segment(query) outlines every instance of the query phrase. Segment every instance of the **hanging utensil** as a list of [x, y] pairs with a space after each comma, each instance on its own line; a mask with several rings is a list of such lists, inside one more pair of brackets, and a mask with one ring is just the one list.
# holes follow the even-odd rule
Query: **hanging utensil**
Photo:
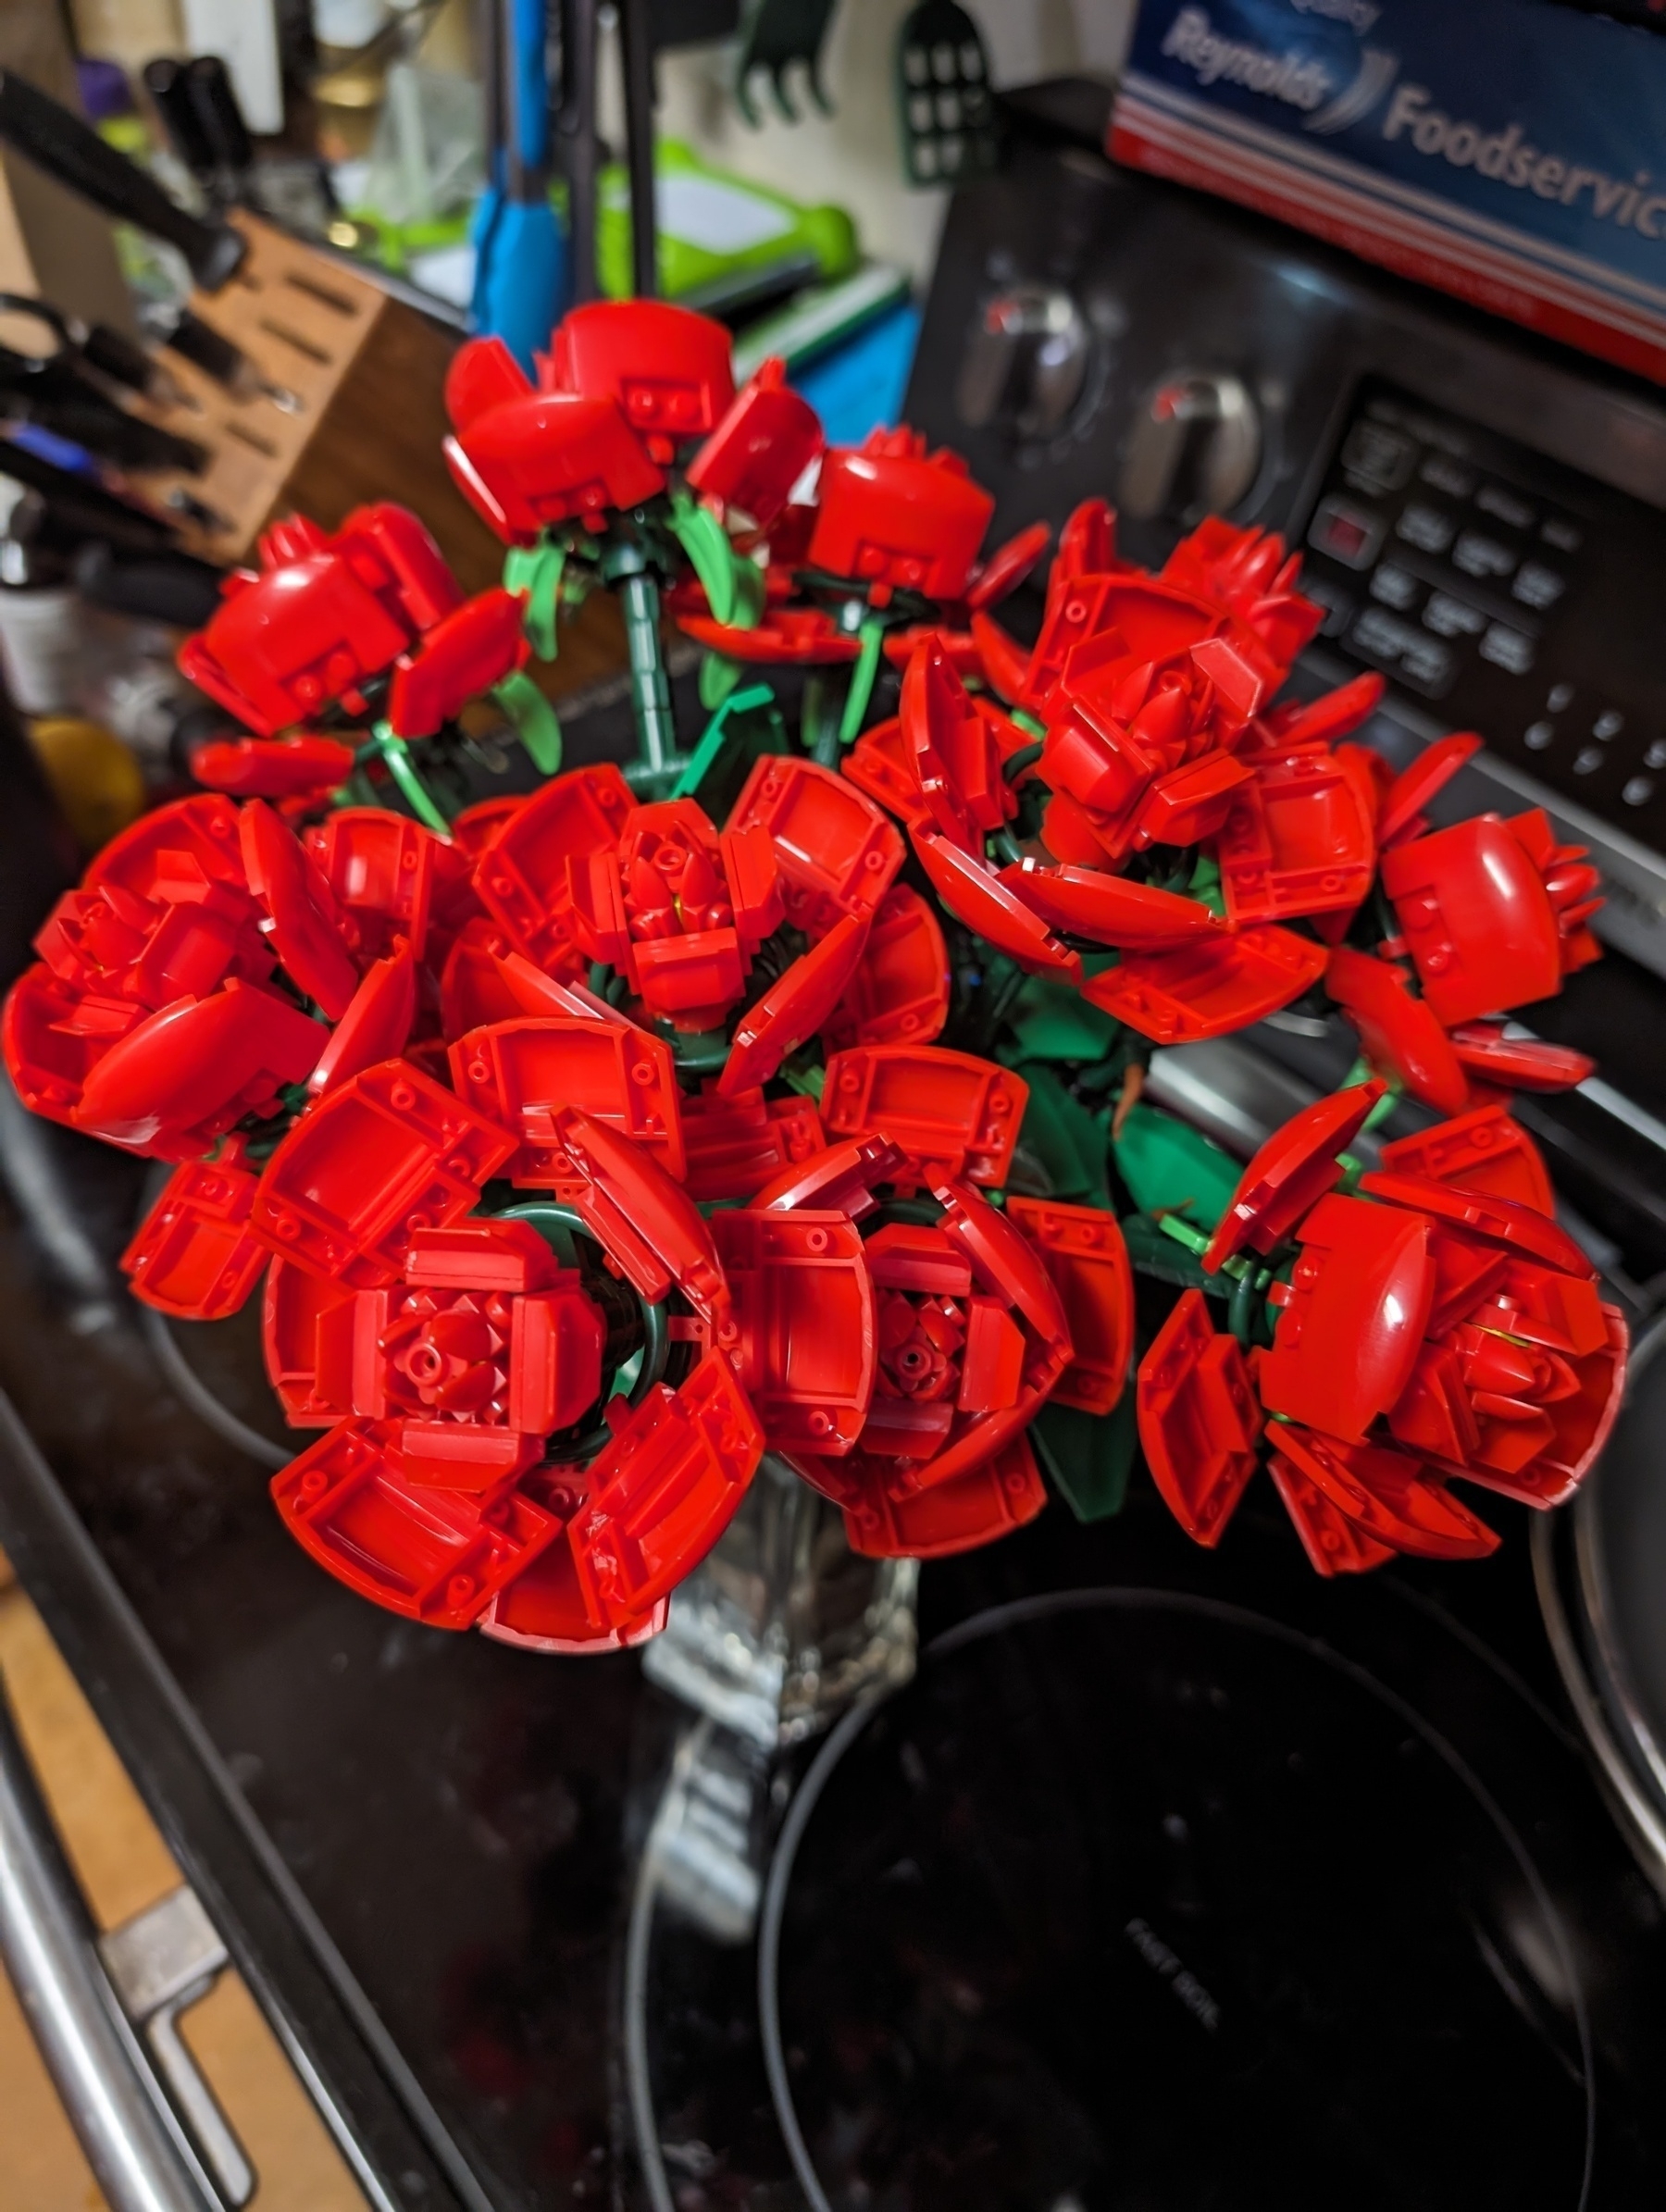
[[565, 303], [567, 271], [565, 241], [549, 196], [549, 92], [545, 46], [547, 28], [545, 0], [504, 0], [497, 10], [498, 142], [493, 150], [494, 193], [489, 188], [476, 229], [477, 266], [471, 313], [477, 329], [502, 337], [529, 373], [535, 352], [545, 346]]
[[597, 298], [597, 181], [599, 163], [596, 126], [597, 0], [564, 0], [562, 41], [562, 94], [556, 127], [564, 148], [563, 170], [567, 186], [570, 292], [573, 304], [581, 304]]
[[654, 117], [655, 96], [651, 0], [617, 0], [623, 66], [632, 250], [632, 292], [638, 298], [653, 297], [658, 289], [654, 165]]
[[957, 0], [919, 0], [901, 23], [898, 41], [897, 86], [907, 177], [915, 186], [951, 183], [995, 169], [1001, 155], [1000, 121], [990, 88], [988, 56], [976, 22]]
[[742, 30], [735, 88], [737, 103], [746, 121], [756, 129], [762, 122], [749, 82], [755, 69], [768, 70], [775, 106], [785, 121], [797, 123], [802, 117], [789, 96], [785, 73], [796, 61], [803, 64], [810, 95], [824, 116], [834, 112], [819, 76], [821, 51], [837, 0], [753, 0]]

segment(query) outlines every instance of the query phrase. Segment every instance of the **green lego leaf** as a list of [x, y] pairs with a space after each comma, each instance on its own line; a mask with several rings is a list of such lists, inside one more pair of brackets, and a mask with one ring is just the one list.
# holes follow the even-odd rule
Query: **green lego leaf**
[[715, 712], [737, 687], [744, 674], [740, 665], [722, 655], [709, 650], [702, 654], [698, 676], [698, 693], [701, 704], [709, 713]]
[[704, 591], [714, 618], [724, 625], [744, 628], [756, 628], [765, 604], [765, 578], [755, 564], [737, 553], [717, 516], [679, 490], [671, 496], [670, 529], [685, 552]]
[[1138, 1443], [1135, 1386], [1132, 1370], [1117, 1405], [1106, 1415], [1094, 1414], [1052, 1400], [1043, 1407], [1028, 1432], [1051, 1481], [1079, 1522], [1089, 1522], [1114, 1516], [1124, 1505]]
[[1111, 1052], [1119, 1038], [1121, 1024], [1083, 999], [1075, 986], [1033, 976], [1026, 979], [1015, 1003], [1011, 1021], [1023, 1058], [1056, 1062], [1097, 1062]]
[[1197, 1230], [1212, 1230], [1228, 1208], [1241, 1172], [1237, 1162], [1214, 1143], [1182, 1122], [1142, 1102], [1132, 1107], [1114, 1147], [1117, 1168], [1139, 1209], [1145, 1213], [1174, 1212]]
[[563, 754], [563, 739], [559, 721], [553, 707], [530, 677], [521, 671], [515, 671], [492, 688], [491, 696], [508, 716], [534, 765], [546, 777], [553, 776], [560, 769]]
[[548, 662], [557, 658], [557, 615], [566, 553], [559, 542], [547, 541], [533, 548], [513, 548], [505, 557], [503, 586], [513, 593], [524, 592], [527, 598], [522, 618], [523, 629], [539, 659]]
[[1107, 1169], [1109, 1133], [1106, 1125], [1075, 1098], [1048, 1065], [1038, 1062], [1019, 1064], [1016, 1070], [1030, 1087], [1018, 1143], [1047, 1176], [1050, 1195], [1066, 1200], [1109, 1200]]
[[407, 743], [383, 720], [373, 725], [373, 739], [394, 782], [417, 819], [441, 836], [449, 836], [450, 821], [429, 791], [412, 760]]

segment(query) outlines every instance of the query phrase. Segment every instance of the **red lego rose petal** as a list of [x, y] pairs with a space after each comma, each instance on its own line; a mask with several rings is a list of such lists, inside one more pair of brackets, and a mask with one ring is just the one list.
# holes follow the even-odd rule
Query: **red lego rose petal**
[[248, 1221], [258, 1176], [242, 1163], [238, 1147], [229, 1144], [222, 1159], [210, 1162], [185, 1162], [174, 1170], [119, 1261], [136, 1299], [156, 1310], [180, 1319], [209, 1321], [225, 1319], [242, 1310], [270, 1258], [266, 1247], [248, 1231]]
[[1121, 1399], [1127, 1379], [1134, 1340], [1134, 1283], [1125, 1243], [1114, 1215], [1102, 1209], [1009, 1195], [1005, 1207], [1006, 1217], [1038, 1249], [1062, 1302], [1071, 1349], [1070, 1358], [1051, 1393], [1052, 1400], [1095, 1413], [1108, 1414]]
[[1247, 1166], [1204, 1255], [1203, 1265], [1212, 1272], [1247, 1243], [1261, 1251], [1272, 1250], [1342, 1176], [1338, 1155], [1346, 1150], [1387, 1087], [1374, 1079], [1318, 1100], [1291, 1118], [1262, 1145]]
[[862, 1044], [927, 1043], [938, 1038], [948, 1017], [951, 981], [944, 935], [930, 906], [912, 887], [898, 884], [882, 901], [845, 996], [822, 1030], [829, 1050], [837, 1050]]
[[207, 740], [190, 749], [190, 769], [196, 781], [236, 797], [279, 798], [328, 790], [345, 782], [355, 765], [354, 748], [331, 738], [305, 733], [279, 740], [248, 738]]
[[811, 567], [872, 586], [909, 590], [937, 600], [957, 600], [964, 594], [995, 502], [945, 453], [927, 456], [907, 431], [874, 433], [863, 449], [830, 449], [824, 456], [818, 491], [818, 512], [807, 558]]
[[590, 1472], [591, 1491], [568, 1525], [567, 1535], [591, 1618], [615, 1629], [652, 1608], [699, 1563], [733, 1517], [762, 1455], [765, 1440], [755, 1414], [726, 1358], [708, 1353], [676, 1393], [659, 1385], [625, 1419]]
[[872, 916], [889, 891], [906, 856], [901, 835], [872, 802], [842, 777], [810, 761], [767, 755], [757, 763], [730, 814], [728, 826], [736, 830], [760, 826], [769, 834], [781, 879], [785, 919], [815, 938], [823, 937], [846, 914]]
[[459, 715], [470, 700], [489, 690], [525, 664], [530, 650], [522, 629], [523, 598], [496, 587], [464, 603], [425, 635], [417, 651], [396, 663], [388, 696], [386, 717], [394, 733], [408, 739], [429, 736]]
[[1446, 1032], [1431, 1007], [1411, 990], [1405, 972], [1389, 962], [1345, 946], [1332, 951], [1324, 970], [1327, 991], [1349, 1017], [1374, 1068], [1447, 1116], [1461, 1112], [1470, 1103], [1468, 1081]]
[[1423, 985], [1425, 1000], [1446, 1027], [1547, 997], [1560, 989], [1562, 971], [1557, 918], [1538, 870], [1507, 825], [1493, 815], [1474, 817], [1385, 852], [1382, 864], [1382, 883], [1394, 906]]
[[1029, 971], [1079, 982], [1081, 957], [1053, 936], [1043, 922], [987, 865], [968, 856], [949, 840], [927, 831], [914, 832], [914, 848], [928, 878], [951, 914]]
[[999, 1185], [1004, 1181], [1028, 1096], [1028, 1086], [1009, 1070], [971, 1055], [925, 1046], [859, 1048], [834, 1055], [828, 1062], [821, 1105], [824, 1123], [832, 1138], [885, 1136], [906, 1154], [906, 1176], [917, 1183], [964, 1174], [971, 1182]]
[[1364, 793], [1346, 766], [1333, 755], [1316, 751], [1292, 753], [1257, 767], [1252, 780], [1236, 793], [1216, 847], [1228, 915], [1235, 926], [1354, 909], [1370, 891], [1375, 859], [1375, 839]]
[[769, 357], [738, 395], [686, 468], [687, 481], [695, 491], [725, 507], [736, 507], [758, 528], [766, 530], [781, 512], [795, 483], [823, 448], [822, 426], [813, 408], [786, 384], [784, 366], [778, 358]]
[[1170, 951], [1132, 954], [1084, 985], [1083, 997], [1155, 1042], [1164, 1044], [1198, 1041], [1229, 1033], [1281, 1009], [1312, 987], [1325, 969], [1325, 949], [1276, 926], [1265, 926]]
[[1383, 1145], [1380, 1157], [1384, 1170], [1526, 1205], [1550, 1218], [1554, 1213], [1554, 1195], [1548, 1173], [1535, 1144], [1501, 1105], [1494, 1103]]
[[149, 1015], [101, 1057], [88, 1075], [74, 1117], [77, 1127], [127, 1148], [173, 1158], [205, 1147], [247, 1112], [267, 1110], [283, 1086], [305, 1082], [329, 1038], [326, 1030], [280, 996], [232, 979], [206, 1000], [181, 1000]]
[[280, 1517], [304, 1549], [336, 1580], [391, 1611], [432, 1626], [461, 1630], [473, 1624], [491, 1598], [562, 1535], [562, 1522], [508, 1487], [488, 1497], [413, 1482], [394, 1439], [395, 1423], [355, 1420], [340, 1423], [273, 1478], [272, 1495]]
[[846, 1532], [852, 1549], [865, 1558], [947, 1558], [1000, 1539], [1036, 1518], [1047, 1503], [1047, 1493], [1026, 1438], [1020, 1435], [989, 1462], [954, 1479], [910, 1496], [892, 1498], [870, 1473], [859, 1503], [846, 1510]]
[[416, 1012], [416, 967], [409, 947], [402, 945], [392, 955], [373, 964], [366, 973], [307, 1082], [309, 1091], [317, 1098], [370, 1066], [398, 1057], [408, 1039]]
[[720, 1340], [732, 1341], [733, 1323], [727, 1312], [727, 1293], [712, 1233], [691, 1200], [657, 1162], [626, 1138], [577, 1109], [564, 1108], [552, 1113], [552, 1132], [579, 1166], [587, 1179], [569, 1197], [587, 1226], [642, 1297], [656, 1302], [673, 1287], [679, 1289], [700, 1315], [718, 1327]]
[[473, 1210], [483, 1185], [514, 1153], [516, 1138], [404, 1061], [392, 1061], [363, 1071], [314, 1104], [292, 1126], [267, 1162], [252, 1216], [255, 1229], [278, 1254], [312, 1273], [358, 1287], [375, 1287], [399, 1275], [410, 1230], [444, 1224]]
[[730, 337], [722, 324], [689, 309], [658, 300], [597, 301], [569, 311], [553, 332], [550, 367], [561, 391], [612, 400], [640, 438], [672, 445], [711, 433], [726, 415], [735, 397]]
[[1066, 865], [1048, 866], [1028, 859], [1001, 867], [998, 879], [1053, 927], [1088, 937], [1103, 945], [1131, 949], [1166, 949], [1222, 934], [1223, 925], [1210, 909], [1193, 899], [1095, 869]]
[[344, 1014], [357, 986], [358, 975], [335, 903], [322, 875], [291, 830], [258, 799], [243, 807], [240, 819], [242, 851], [250, 885], [271, 916], [271, 939], [291, 979], [335, 1022]]
[[1349, 1441], [1362, 1441], [1374, 1420], [1386, 1413], [1407, 1386], [1430, 1314], [1436, 1291], [1436, 1270], [1429, 1252], [1429, 1224], [1423, 1215], [1332, 1194], [1320, 1199], [1299, 1230], [1301, 1250], [1276, 1324], [1273, 1348], [1258, 1356], [1257, 1381], [1262, 1402], [1268, 1410]]
[[874, 1391], [877, 1343], [874, 1286], [860, 1234], [848, 1216], [837, 1212], [736, 1211], [712, 1216], [718, 1252], [733, 1290], [740, 1326], [739, 1372], [771, 1449], [837, 1455], [852, 1449], [863, 1426]]
[[1373, 1539], [1359, 1524], [1338, 1511], [1326, 1496], [1298, 1468], [1275, 1450], [1269, 1459], [1269, 1472], [1314, 1571], [1324, 1576], [1368, 1572], [1397, 1556], [1391, 1547]]
[[1377, 1543], [1411, 1556], [1443, 1560], [1476, 1559], [1487, 1556], [1498, 1547], [1499, 1537], [1438, 1483], [1425, 1479], [1421, 1462], [1389, 1448], [1338, 1439], [1287, 1423], [1278, 1431], [1279, 1451], [1338, 1511]]
[[1026, 579], [1045, 554], [1051, 537], [1051, 526], [1042, 520], [1024, 528], [1003, 542], [977, 569], [966, 590], [966, 603], [974, 610], [987, 609], [1011, 594]]
[[553, 974], [582, 975], [584, 963], [571, 938], [567, 863], [614, 851], [636, 802], [618, 767], [608, 762], [554, 777], [504, 823], [486, 846], [476, 865], [475, 884], [481, 901], [520, 952]]
[[516, 1134], [520, 1142], [505, 1171], [518, 1187], [565, 1192], [585, 1180], [585, 1172], [556, 1134], [556, 1115], [572, 1107], [633, 1140], [671, 1176], [680, 1180], [686, 1167], [675, 1059], [665, 1040], [628, 1025], [580, 1016], [517, 1017], [473, 1030], [449, 1047], [452, 1081], [458, 1096], [483, 1116]]
[[1396, 777], [1385, 799], [1378, 826], [1380, 839], [1385, 848], [1399, 840], [1410, 829], [1428, 804], [1483, 747], [1484, 739], [1473, 733], [1455, 733], [1430, 743], [1419, 756]]
[[1155, 1484], [1180, 1524], [1195, 1540], [1210, 1547], [1218, 1543], [1256, 1466], [1255, 1444], [1262, 1423], [1243, 1354], [1233, 1338], [1214, 1333], [1202, 1292], [1185, 1291], [1139, 1368], [1136, 1388], [1139, 1435]]
[[772, 1079], [783, 1062], [823, 1027], [841, 1000], [863, 955], [869, 927], [866, 918], [849, 913], [812, 950], [791, 963], [780, 979], [743, 1015], [735, 1029], [717, 1089], [725, 1097], [757, 1087]]

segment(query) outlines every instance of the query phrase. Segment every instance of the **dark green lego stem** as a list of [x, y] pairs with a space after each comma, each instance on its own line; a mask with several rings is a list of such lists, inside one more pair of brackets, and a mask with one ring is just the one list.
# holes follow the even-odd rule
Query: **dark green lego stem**
[[648, 569], [647, 555], [634, 544], [612, 547], [603, 562], [603, 579], [616, 588], [625, 623], [633, 706], [642, 765], [653, 779], [665, 777], [676, 751], [676, 736], [660, 637], [660, 598], [657, 583]]

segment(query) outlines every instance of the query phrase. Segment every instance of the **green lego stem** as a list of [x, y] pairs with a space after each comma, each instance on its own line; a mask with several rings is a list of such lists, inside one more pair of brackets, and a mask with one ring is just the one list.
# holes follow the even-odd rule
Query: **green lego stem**
[[839, 727], [838, 738], [840, 748], [850, 746], [859, 733], [872, 696], [883, 643], [884, 626], [871, 615], [861, 624], [859, 654], [853, 668]]
[[664, 777], [674, 762], [676, 736], [660, 636], [660, 598], [656, 581], [647, 571], [645, 556], [635, 546], [619, 547], [603, 568], [608, 581], [616, 583], [626, 630], [633, 707], [642, 764], [653, 777]]
[[384, 720], [373, 725], [373, 740], [394, 782], [417, 819], [442, 837], [450, 837], [450, 821], [429, 792], [411, 760], [406, 741], [395, 734]]
[[721, 750], [727, 720], [734, 715], [769, 704], [775, 696], [770, 685], [761, 683], [740, 690], [732, 690], [711, 715], [707, 727], [671, 791], [672, 798], [693, 796]]

